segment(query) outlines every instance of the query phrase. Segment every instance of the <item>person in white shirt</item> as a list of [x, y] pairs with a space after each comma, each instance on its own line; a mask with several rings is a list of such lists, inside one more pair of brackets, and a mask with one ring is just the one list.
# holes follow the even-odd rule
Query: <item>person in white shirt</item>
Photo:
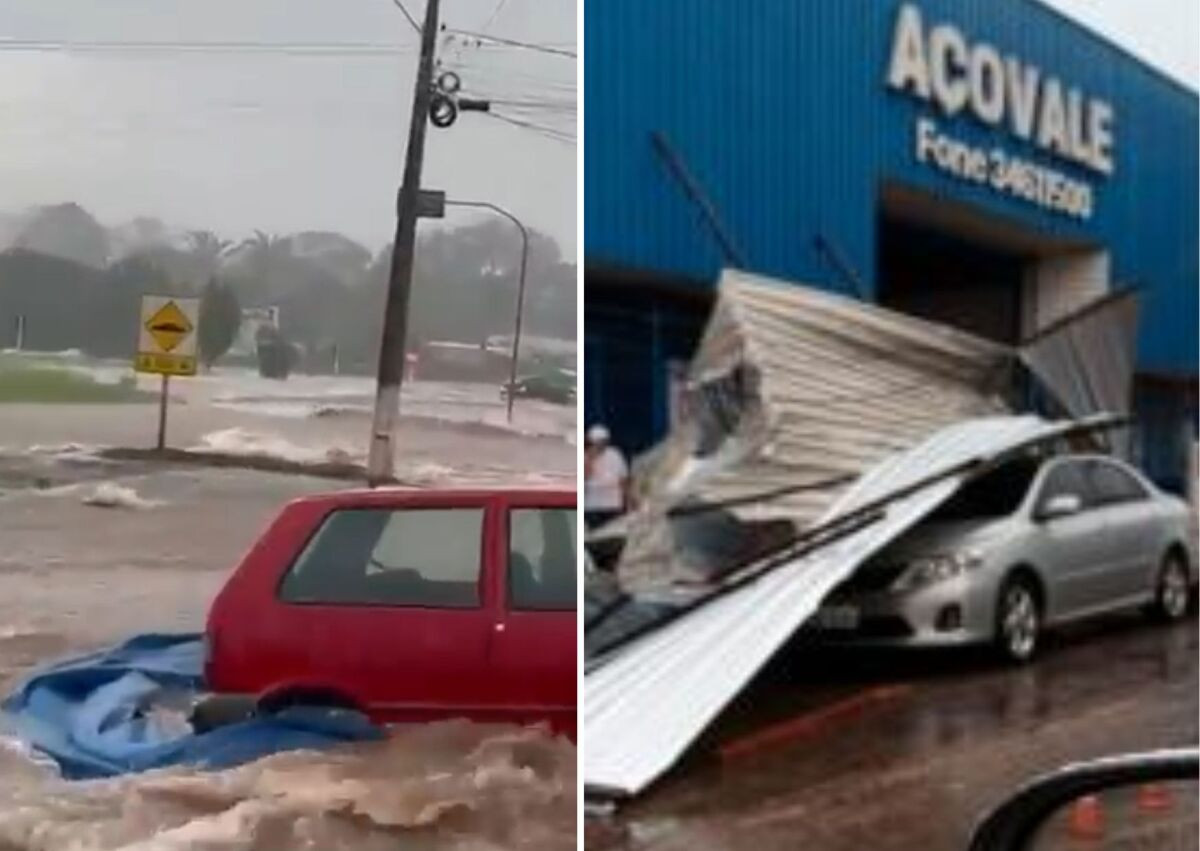
[[594, 528], [624, 512], [627, 500], [628, 478], [628, 466], [621, 452], [611, 445], [610, 433], [604, 425], [596, 424], [588, 429], [585, 439], [585, 478], [584, 501], [585, 521], [589, 528]]

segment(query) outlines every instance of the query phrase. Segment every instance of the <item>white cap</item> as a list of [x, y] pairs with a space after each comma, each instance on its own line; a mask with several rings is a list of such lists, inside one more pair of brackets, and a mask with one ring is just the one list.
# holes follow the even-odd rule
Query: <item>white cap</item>
[[606, 426], [599, 424], [595, 424], [589, 428], [586, 434], [586, 441], [591, 444], [608, 443], [610, 439], [610, 433]]

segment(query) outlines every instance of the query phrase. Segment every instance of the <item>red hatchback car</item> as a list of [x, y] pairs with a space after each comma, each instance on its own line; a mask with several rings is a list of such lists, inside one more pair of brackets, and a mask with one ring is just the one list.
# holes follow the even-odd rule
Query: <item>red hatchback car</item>
[[416, 491], [378, 490], [340, 492], [300, 499], [288, 505], [244, 559], [215, 600], [208, 615], [206, 677], [214, 693], [251, 699], [259, 711], [313, 704], [359, 708], [376, 722], [408, 722], [460, 717], [479, 721], [548, 722], [555, 731], [575, 737], [577, 697], [576, 652], [577, 518], [574, 491], [525, 490]]

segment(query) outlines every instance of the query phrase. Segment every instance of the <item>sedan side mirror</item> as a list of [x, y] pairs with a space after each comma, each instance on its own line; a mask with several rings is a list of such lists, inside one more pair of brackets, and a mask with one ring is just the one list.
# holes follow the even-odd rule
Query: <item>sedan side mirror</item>
[[1082, 498], [1075, 494], [1066, 493], [1051, 497], [1041, 508], [1038, 513], [1038, 519], [1045, 521], [1077, 514], [1083, 509]]

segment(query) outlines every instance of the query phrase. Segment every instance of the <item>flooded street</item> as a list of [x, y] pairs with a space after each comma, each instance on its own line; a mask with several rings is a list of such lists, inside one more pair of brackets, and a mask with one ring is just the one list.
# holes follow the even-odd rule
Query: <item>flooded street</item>
[[[235, 455], [262, 455], [302, 463], [329, 461], [363, 462], [374, 397], [374, 380], [358, 376], [295, 376], [286, 381], [265, 379], [250, 370], [218, 367], [214, 372], [171, 382], [168, 443], [171, 448], [215, 451]], [[575, 407], [525, 399], [517, 400], [510, 424], [497, 385], [416, 381], [403, 385], [396, 455], [396, 476], [417, 481], [540, 480], [574, 476]], [[12, 460], [54, 456], [53, 461], [76, 461], [96, 447], [153, 447], [157, 428], [157, 395], [145, 403], [59, 405], [5, 404], [0, 425], [0, 491], [6, 480], [23, 467]], [[130, 374], [128, 365], [66, 358], [60, 364], [101, 382], [114, 383]], [[138, 375], [137, 388], [156, 395], [160, 385], [156, 376]]]
[[[1171, 627], [1154, 626], [1136, 614], [1114, 617], [1053, 636], [1041, 657], [1022, 669], [1002, 668], [976, 653], [893, 654], [794, 646], [773, 663], [672, 773], [640, 799], [621, 808], [613, 818], [588, 819], [589, 849], [793, 849], [905, 851], [953, 851], [964, 848], [976, 820], [1029, 779], [1073, 761], [1145, 750], [1193, 745], [1197, 740], [1197, 639], [1195, 618]], [[1195, 849], [1196, 814], [1192, 806], [1174, 828], [1178, 842], [1118, 846]], [[1118, 847], [1051, 843], [1039, 847]]]
[[575, 749], [563, 740], [552, 740], [538, 731], [447, 722], [397, 731], [387, 743], [357, 746], [326, 753], [287, 752], [225, 772], [160, 771], [129, 779], [70, 784], [28, 777], [11, 791], [0, 815], [0, 850], [109, 849], [171, 851], [186, 849], [237, 849], [241, 851], [416, 849], [523, 849], [554, 851], [575, 846]]
[[[573, 847], [575, 832], [575, 747], [540, 731], [450, 723], [398, 730], [386, 743], [360, 744], [337, 752], [281, 754], [237, 769], [211, 773], [172, 769], [131, 779], [66, 784], [15, 741], [0, 734], [0, 850], [119, 849], [327, 849], [350, 848], [556, 849]], [[136, 403], [107, 405], [0, 405], [0, 620], [0, 686], [6, 693], [16, 678], [40, 662], [113, 643], [134, 633], [201, 630], [208, 605], [228, 573], [285, 501], [300, 495], [354, 484], [306, 476], [101, 459], [96, 451], [111, 446], [146, 447], [153, 442], [156, 406]], [[406, 398], [398, 444], [398, 477], [423, 485], [488, 484], [573, 485], [575, 464], [573, 409], [518, 401], [516, 424], [509, 430], [495, 387], [417, 385]], [[367, 434], [369, 397], [359, 379], [305, 379], [273, 383], [237, 373], [173, 382], [169, 444], [302, 461], [358, 455]]]

